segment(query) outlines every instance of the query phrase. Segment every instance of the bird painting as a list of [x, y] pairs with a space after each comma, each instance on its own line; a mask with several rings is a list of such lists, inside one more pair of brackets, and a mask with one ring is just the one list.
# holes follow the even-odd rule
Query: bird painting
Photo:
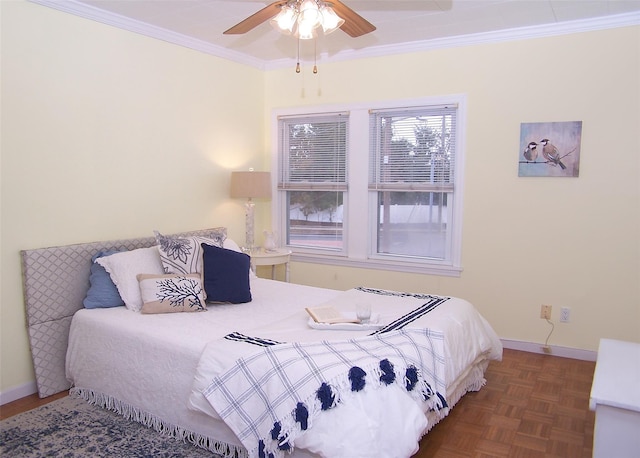
[[582, 129], [582, 121], [552, 121], [550, 122], [533, 122], [521, 123], [520, 130], [519, 146], [514, 152], [518, 157], [518, 176], [525, 177], [579, 177]]
[[524, 156], [527, 161], [531, 162], [535, 162], [538, 156], [537, 146], [537, 142], [530, 142], [527, 146], [523, 153]]
[[566, 167], [561, 160], [558, 150], [549, 140], [545, 138], [540, 141], [543, 146], [542, 152], [543, 156], [551, 165], [556, 166], [560, 166], [563, 171]]

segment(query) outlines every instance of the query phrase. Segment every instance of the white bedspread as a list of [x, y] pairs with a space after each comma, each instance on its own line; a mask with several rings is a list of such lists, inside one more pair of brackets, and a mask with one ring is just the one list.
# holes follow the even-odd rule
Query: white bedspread
[[[295, 407], [294, 399], [308, 401], [314, 390], [303, 383], [318, 375], [304, 369], [309, 360], [301, 360], [296, 371], [295, 354], [301, 348], [308, 353], [319, 348], [304, 343], [325, 340], [336, 346], [355, 337], [358, 344], [387, 335], [397, 339], [397, 329], [420, 330], [430, 329], [432, 334], [443, 337], [437, 352], [438, 376], [432, 377], [436, 370], [432, 369], [429, 380], [443, 393], [447, 392], [455, 403], [462, 394], [458, 385], [475, 379], [475, 390], [483, 383], [482, 373], [469, 375], [470, 370], [478, 370], [476, 363], [485, 359], [500, 359], [502, 347], [493, 330], [469, 303], [461, 299], [415, 294], [406, 294], [359, 288], [340, 293], [322, 305], [331, 305], [346, 313], [354, 310], [357, 302], [368, 301], [386, 326], [378, 331], [328, 330], [319, 331], [308, 327], [308, 315], [302, 310], [278, 322], [256, 328], [235, 338], [209, 342], [201, 357], [190, 400], [190, 406], [218, 419], [221, 415], [239, 437], [252, 456], [271, 456], [266, 452], [279, 453], [264, 438], [275, 422], [281, 422]], [[380, 396], [380, 390], [368, 390], [357, 398], [350, 395], [329, 415], [317, 415], [317, 404], [313, 405], [309, 421], [314, 423], [305, 432], [290, 420], [284, 433], [286, 448], [303, 447], [325, 457], [359, 457], [382, 456], [409, 456], [416, 451], [420, 437], [446, 414], [446, 410], [432, 415], [432, 424], [425, 422], [425, 415], [433, 406], [425, 402], [417, 407], [406, 391], [393, 389]], [[278, 371], [278, 364], [282, 362], [276, 355], [278, 348], [295, 352], [288, 355], [286, 371]], [[369, 362], [367, 353], [360, 352], [360, 365], [376, 364], [389, 353], [380, 352]], [[433, 367], [432, 351], [424, 351], [418, 356], [426, 361], [420, 368]], [[335, 358], [320, 357], [316, 353], [315, 365], [335, 363]], [[370, 428], [371, 415], [376, 415], [376, 434], [367, 433], [362, 426]], [[352, 433], [336, 439], [336, 424]], [[343, 361], [347, 365], [357, 363], [358, 355], [348, 355]], [[291, 397], [292, 384], [306, 389]], [[265, 349], [255, 346], [264, 340], [267, 344], [282, 343]], [[276, 377], [254, 377], [256, 373], [280, 375]], [[261, 401], [253, 405], [248, 401], [254, 395]], [[394, 356], [398, 356], [402, 345], [396, 340], [398, 351]], [[273, 402], [267, 406], [262, 400], [268, 398]], [[290, 404], [281, 403], [285, 397]], [[364, 433], [368, 441], [361, 440]], [[393, 345], [386, 349], [393, 351]]]
[[[227, 456], [246, 456], [246, 451], [235, 434], [220, 419], [201, 391], [237, 357], [232, 352], [209, 350], [227, 359], [212, 360], [210, 364], [201, 363], [200, 356], [214, 340], [232, 346], [250, 345], [222, 338], [233, 331], [246, 335], [287, 342], [349, 339], [369, 332], [310, 330], [304, 307], [314, 306], [338, 299], [344, 292], [252, 278], [251, 287], [254, 300], [248, 304], [208, 306], [208, 312], [155, 315], [139, 315], [124, 308], [81, 310], [75, 314], [71, 327], [67, 357], [67, 375], [77, 393], [86, 399], [179, 438], [193, 442]], [[404, 426], [406, 437], [419, 438], [429, 427], [423, 413], [408, 396], [401, 398], [393, 386], [383, 390], [367, 391], [339, 409], [332, 409], [314, 421], [314, 435], [303, 434], [295, 442], [294, 456], [410, 456], [415, 444], [408, 445], [406, 450], [380, 448], [376, 453], [350, 455], [340, 448], [340, 441], [349, 439], [354, 446], [364, 447], [375, 439], [392, 443], [399, 439], [379, 421], [386, 416], [404, 414]], [[477, 364], [501, 357], [501, 344], [489, 325], [468, 302], [452, 298], [412, 324], [418, 327], [427, 327], [444, 335], [444, 377], [448, 399], [452, 406], [467, 389], [479, 388], [478, 382], [482, 380], [482, 367]], [[373, 313], [379, 313], [381, 322], [388, 323], [407, 312], [401, 307], [382, 304], [383, 297], [372, 303]], [[372, 398], [396, 402], [391, 410], [379, 410]], [[367, 419], [345, 423], [338, 431], [335, 427], [343, 415]], [[350, 313], [355, 309], [340, 298], [338, 307]], [[329, 440], [333, 441], [333, 447], [326, 447]]]

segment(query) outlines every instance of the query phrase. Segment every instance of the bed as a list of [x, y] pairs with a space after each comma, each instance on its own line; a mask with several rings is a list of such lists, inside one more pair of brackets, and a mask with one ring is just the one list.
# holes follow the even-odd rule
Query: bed
[[[502, 347], [494, 331], [471, 304], [463, 299], [363, 287], [340, 291], [262, 279], [248, 271], [246, 279], [252, 300], [245, 303], [206, 303], [206, 313], [141, 313], [124, 306], [90, 309], [83, 307], [97, 253], [130, 252], [158, 246], [158, 234], [154, 237], [22, 251], [25, 297], [31, 346], [39, 393], [42, 397], [71, 388], [71, 394], [226, 457], [262, 456], [331, 457], [410, 456], [417, 451], [419, 439], [449, 412], [466, 392], [479, 390], [485, 383], [483, 375], [489, 361], [501, 359]], [[366, 325], [352, 324], [324, 325], [315, 323], [303, 309], [328, 304], [347, 316], [353, 313], [356, 301], [372, 304], [372, 321]], [[236, 243], [224, 239], [215, 253], [240, 259]], [[221, 275], [235, 275], [232, 261], [205, 264], [206, 273], [221, 265]], [[208, 237], [222, 228], [175, 234], [176, 239]], [[233, 282], [227, 279], [215, 288], [229, 287]], [[241, 270], [249, 269], [243, 258]]]

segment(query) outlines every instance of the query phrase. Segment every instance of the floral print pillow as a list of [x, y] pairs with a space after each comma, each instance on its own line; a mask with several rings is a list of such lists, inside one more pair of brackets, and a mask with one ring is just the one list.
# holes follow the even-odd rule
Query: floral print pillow
[[202, 251], [201, 244], [204, 243], [218, 247], [222, 247], [227, 236], [227, 230], [223, 226], [212, 230], [209, 237], [197, 236], [183, 237], [185, 236], [166, 236], [157, 231], [154, 231], [156, 242], [158, 243], [160, 255], [165, 274], [202, 274]]

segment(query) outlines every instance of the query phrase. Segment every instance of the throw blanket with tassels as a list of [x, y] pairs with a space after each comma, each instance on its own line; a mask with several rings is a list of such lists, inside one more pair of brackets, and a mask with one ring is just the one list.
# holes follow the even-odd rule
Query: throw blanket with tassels
[[424, 329], [401, 329], [348, 340], [268, 345], [245, 357], [238, 359], [234, 365], [214, 378], [203, 393], [206, 398], [247, 449], [250, 457], [278, 457], [294, 449], [296, 437], [313, 426], [313, 420], [324, 411], [340, 407], [349, 397], [365, 390], [383, 389], [387, 385], [398, 384], [424, 409], [446, 409], [445, 384], [444, 337], [442, 333]]

